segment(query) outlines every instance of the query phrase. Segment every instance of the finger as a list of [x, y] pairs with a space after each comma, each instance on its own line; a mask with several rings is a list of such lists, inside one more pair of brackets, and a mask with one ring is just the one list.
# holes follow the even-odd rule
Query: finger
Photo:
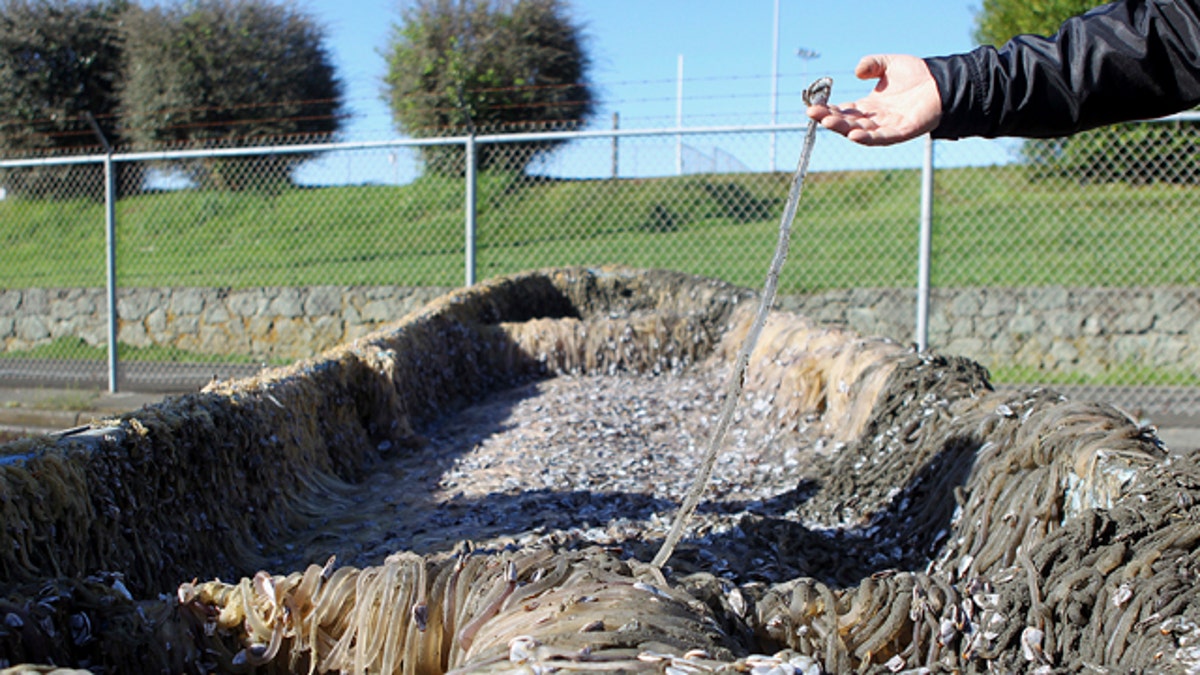
[[885, 55], [870, 55], [862, 57], [856, 67], [855, 74], [858, 79], [876, 79], [882, 77], [885, 73], [887, 68], [888, 60]]
[[848, 134], [854, 127], [848, 120], [841, 116], [831, 115], [820, 120], [820, 124], [827, 129], [844, 136]]
[[816, 105], [808, 106], [806, 109], [806, 114], [809, 118], [819, 122], [833, 113], [829, 105], [818, 104]]

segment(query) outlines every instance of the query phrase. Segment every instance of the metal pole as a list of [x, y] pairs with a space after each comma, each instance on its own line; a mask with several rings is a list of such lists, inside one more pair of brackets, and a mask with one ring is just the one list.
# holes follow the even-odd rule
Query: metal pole
[[[612, 138], [612, 161], [611, 175], [613, 179], [618, 178], [619, 170], [619, 137], [614, 134]], [[619, 112], [614, 112], [612, 118], [612, 127], [614, 131], [619, 130]]]
[[930, 294], [930, 280], [934, 175], [933, 138], [927, 135], [925, 141], [924, 158], [922, 170], [918, 273], [917, 312], [916, 319], [916, 341], [919, 351], [924, 352], [928, 347], [928, 321]]
[[475, 284], [476, 209], [476, 198], [475, 194], [476, 184], [476, 147], [474, 133], [466, 137], [465, 202], [465, 281], [467, 286]]
[[[780, 28], [780, 0], [775, 0], [774, 5], [772, 62], [771, 91], [771, 114], [770, 121], [772, 125], [777, 124], [778, 110], [779, 58]], [[770, 171], [774, 173], [777, 169], [777, 134], [773, 130], [770, 135], [770, 146], [769, 153]]]
[[[679, 53], [677, 63], [677, 89], [676, 112], [676, 128], [679, 129], [683, 127], [683, 87], [684, 57]], [[682, 144], [682, 135], [676, 134], [676, 171], [677, 175], [683, 175]]]
[[116, 172], [111, 150], [107, 154], [104, 160], [106, 221], [106, 273], [108, 316], [107, 336], [108, 348], [108, 390], [112, 393], [118, 392], [118, 316], [116, 290], [117, 285], [116, 274], [116, 234], [115, 230]]
[[105, 153], [103, 160], [105, 184], [106, 240], [106, 271], [107, 315], [108, 370], [109, 392], [114, 393], [118, 392], [118, 314], [116, 292], [116, 231], [115, 203], [117, 196], [116, 183], [117, 177], [113, 158], [114, 150], [94, 117], [89, 111], [85, 111], [83, 116], [98, 139]]

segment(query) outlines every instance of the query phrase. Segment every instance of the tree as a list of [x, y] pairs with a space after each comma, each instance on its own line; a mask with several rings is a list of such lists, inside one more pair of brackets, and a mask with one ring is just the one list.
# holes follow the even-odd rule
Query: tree
[[[572, 21], [564, 0], [418, 0], [402, 14], [402, 25], [395, 27], [388, 49], [387, 92], [395, 120], [402, 131], [413, 137], [569, 129], [579, 128], [594, 110], [594, 98], [586, 75], [590, 66], [581, 28]], [[480, 145], [479, 167], [523, 171], [536, 154], [554, 146], [551, 142]], [[437, 147], [423, 148], [427, 166], [438, 173], [462, 172], [461, 154]]]
[[1036, 2], [1025, 0], [984, 0], [982, 8], [976, 16], [976, 41], [982, 44], [1000, 45], [1019, 34], [1053, 35], [1066, 18], [1081, 14], [1101, 4], [1103, 0], [1043, 0]]
[[[1021, 150], [1036, 177], [1063, 175], [1085, 183], [1115, 182], [1147, 183], [1156, 181], [1193, 182], [1200, 176], [1200, 166], [1196, 151], [1179, 131], [1181, 122], [1170, 124], [1122, 124], [1080, 133], [1068, 138], [1027, 140]], [[984, 0], [983, 7], [976, 17], [976, 38], [978, 42], [999, 45], [1019, 34], [1052, 35], [1067, 18], [1083, 13], [1101, 4], [1099, 0], [1044, 0], [1037, 2], [1022, 0]]]
[[[116, 108], [122, 51], [118, 31], [118, 21], [128, 4], [123, 0], [1, 0], [0, 5], [0, 152], [9, 156], [38, 153], [88, 152], [102, 145], [85, 117], [90, 114], [110, 143], [118, 143]], [[2, 182], [11, 195], [65, 197], [103, 195], [102, 171], [96, 164], [5, 171]]]
[[[263, 0], [196, 0], [183, 4], [131, 9], [124, 21], [127, 58], [121, 97], [121, 118], [126, 134], [138, 145], [160, 147], [164, 144], [203, 148], [309, 142], [330, 136], [341, 127], [342, 87], [325, 45], [324, 30], [311, 18], [291, 6]], [[289, 180], [292, 170], [310, 156], [301, 153], [260, 158], [209, 160], [181, 164], [200, 185], [236, 189]]]

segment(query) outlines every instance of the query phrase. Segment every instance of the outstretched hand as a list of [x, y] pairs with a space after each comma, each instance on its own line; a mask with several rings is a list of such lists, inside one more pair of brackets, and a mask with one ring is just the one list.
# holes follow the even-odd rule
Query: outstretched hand
[[807, 115], [827, 128], [863, 145], [889, 145], [909, 140], [932, 130], [937, 126], [942, 114], [941, 99], [937, 86], [923, 59], [906, 55], [873, 55], [862, 58], [856, 68], [856, 76], [860, 79], [878, 79], [877, 85], [868, 96], [855, 102], [838, 105], [814, 105], [807, 108]]

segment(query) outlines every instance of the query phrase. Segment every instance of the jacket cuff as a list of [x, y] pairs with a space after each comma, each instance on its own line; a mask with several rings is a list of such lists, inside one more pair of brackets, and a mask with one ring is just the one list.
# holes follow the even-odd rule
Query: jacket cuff
[[954, 140], [970, 136], [989, 135], [985, 130], [994, 128], [994, 120], [989, 120], [990, 88], [978, 61], [980, 48], [970, 53], [924, 59], [927, 66], [936, 83], [942, 103], [942, 112], [939, 124], [931, 133], [932, 137], [938, 139]]

